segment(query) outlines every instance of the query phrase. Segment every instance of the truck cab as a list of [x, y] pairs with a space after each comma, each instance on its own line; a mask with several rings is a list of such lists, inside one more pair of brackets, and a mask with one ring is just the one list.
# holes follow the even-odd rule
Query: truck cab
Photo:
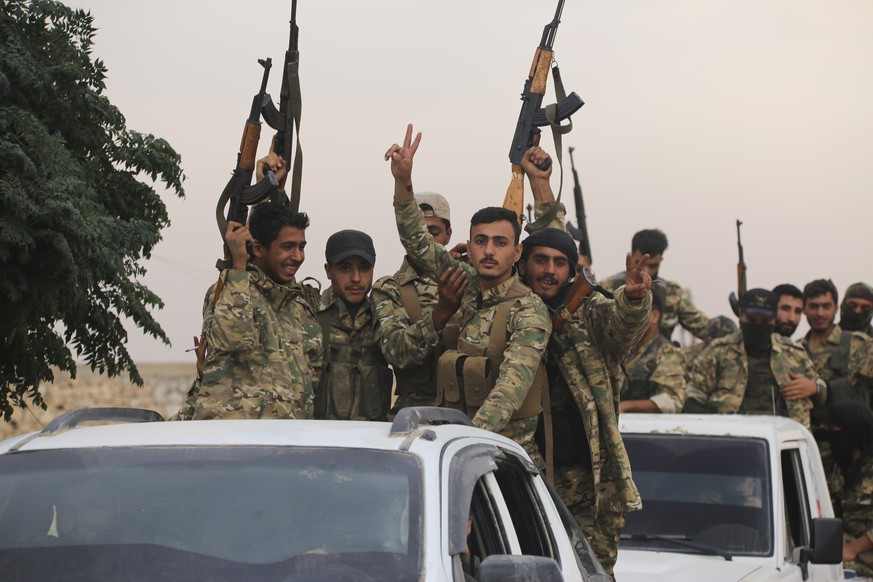
[[624, 414], [620, 426], [643, 503], [643, 510], [628, 514], [615, 570], [617, 579], [630, 582], [638, 580], [670, 580], [674, 582], [705, 579], [711, 582], [744, 580], [819, 581], [842, 580], [842, 523], [835, 518], [816, 441], [803, 426], [787, 418], [761, 416]]

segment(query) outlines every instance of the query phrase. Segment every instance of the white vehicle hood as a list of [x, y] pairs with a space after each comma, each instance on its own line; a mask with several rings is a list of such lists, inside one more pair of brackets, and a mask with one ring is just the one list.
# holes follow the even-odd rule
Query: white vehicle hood
[[772, 579], [776, 579], [772, 567], [754, 558], [736, 558], [730, 561], [718, 556], [696, 555], [679, 553], [629, 550], [619, 550], [615, 571], [616, 579], [622, 582], [649, 582], [665, 580], [672, 582], [754, 582]]

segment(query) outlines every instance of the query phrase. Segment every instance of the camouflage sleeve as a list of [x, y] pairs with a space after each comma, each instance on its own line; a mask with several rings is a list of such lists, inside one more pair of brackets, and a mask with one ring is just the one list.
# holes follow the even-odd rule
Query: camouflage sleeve
[[697, 405], [706, 408], [708, 412], [713, 412], [708, 405], [711, 397], [717, 386], [718, 364], [717, 355], [712, 345], [703, 350], [691, 365], [687, 377], [687, 401], [694, 401]]
[[681, 294], [678, 305], [678, 324], [700, 339], [706, 339], [706, 326], [709, 320], [705, 314], [698, 310], [684, 290], [680, 288]]
[[608, 291], [613, 292], [618, 288], [624, 285], [626, 281], [626, 272], [621, 272], [606, 278], [602, 280], [598, 280], [598, 282], [602, 287]]
[[427, 362], [433, 355], [433, 350], [439, 341], [439, 335], [429, 314], [425, 315], [420, 321], [412, 322], [403, 306], [396, 280], [392, 277], [384, 277], [374, 284], [370, 295], [375, 325], [375, 332], [383, 355], [388, 363], [398, 369], [404, 369]]
[[248, 272], [232, 269], [223, 272], [224, 285], [214, 305], [214, 311], [212, 319], [205, 331], [210, 350], [216, 350], [226, 352], [234, 352], [252, 350], [257, 346], [257, 333], [254, 323], [254, 308], [251, 298], [250, 278]]
[[488, 430], [498, 432], [504, 428], [514, 412], [520, 408], [530, 389], [537, 371], [541, 363], [551, 330], [551, 322], [546, 307], [536, 295], [529, 295], [518, 300], [510, 311], [507, 321], [507, 345], [496, 383], [473, 419], [474, 426]]
[[318, 386], [324, 366], [324, 347], [322, 329], [317, 317], [317, 313], [312, 307], [311, 300], [303, 299], [299, 306], [299, 315], [298, 319], [303, 329], [303, 347], [311, 376], [313, 386]]
[[557, 228], [567, 233], [566, 222], [566, 211], [563, 203], [550, 202], [534, 201], [534, 219], [538, 220], [553, 208], [557, 204], [558, 208], [555, 217], [543, 228]]
[[626, 297], [624, 285], [614, 292], [614, 301], [609, 300], [598, 294], [590, 296], [585, 302], [581, 311], [591, 333], [599, 342], [605, 353], [609, 354], [614, 362], [622, 362], [644, 334], [650, 321], [652, 297], [650, 293], [637, 302]]
[[436, 279], [447, 269], [461, 266], [466, 271], [470, 281], [469, 285], [475, 289], [478, 285], [478, 277], [474, 268], [462, 262], [455, 260], [447, 250], [441, 245], [436, 244], [426, 228], [423, 215], [414, 198], [394, 202], [396, 222], [402, 245], [406, 251], [408, 259], [422, 271]]
[[666, 344], [658, 351], [657, 363], [649, 380], [657, 385], [657, 391], [650, 398], [662, 413], [669, 414], [680, 413], [683, 409], [686, 397], [685, 362], [681, 350], [671, 344]]

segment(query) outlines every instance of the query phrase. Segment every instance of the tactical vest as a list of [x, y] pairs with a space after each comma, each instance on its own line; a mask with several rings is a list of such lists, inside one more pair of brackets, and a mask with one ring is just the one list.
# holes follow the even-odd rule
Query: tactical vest
[[350, 345], [335, 345], [330, 341], [331, 331], [337, 316], [337, 307], [333, 306], [317, 315], [322, 329], [325, 351], [324, 366], [318, 388], [315, 405], [315, 417], [319, 419], [360, 420], [385, 421], [389, 407], [393, 375], [376, 342], [367, 347], [363, 347], [363, 334], [358, 333]]
[[[447, 323], [442, 332], [442, 339], [434, 348], [434, 353], [431, 360], [422, 364], [401, 370], [395, 368], [396, 384], [395, 391], [397, 395], [417, 394], [423, 397], [432, 396], [434, 400], [433, 405], [439, 405], [443, 398], [438, 398], [437, 379], [437, 367], [439, 358], [446, 349], [457, 349], [459, 331], [458, 324], [458, 313], [456, 312]], [[415, 323], [422, 320], [424, 315], [419, 297], [412, 280], [399, 286], [401, 302], [411, 322]]]
[[849, 370], [852, 335], [851, 331], [841, 330], [840, 343], [832, 347], [828, 365], [832, 372], [832, 377], [828, 380], [829, 402], [837, 402], [845, 400], [852, 400], [863, 402], [866, 406], [870, 405], [869, 391], [865, 387], [863, 379], [854, 385], [850, 385]]
[[[516, 301], [532, 292], [518, 280], [497, 306], [489, 333], [489, 344], [483, 347], [469, 342], [464, 337], [459, 337], [457, 349], [447, 349], [439, 359], [437, 385], [438, 396], [443, 405], [460, 410], [473, 418], [496, 384], [507, 344], [507, 323], [510, 310]], [[543, 392], [548, 392], [547, 373], [541, 361], [534, 376], [531, 388], [521, 406], [511, 415], [512, 420], [535, 417], [543, 410], [542, 405]]]
[[656, 360], [658, 352], [663, 345], [671, 342], [662, 335], [658, 335], [651, 343], [632, 369], [626, 371], [626, 379], [620, 393], [621, 400], [649, 400], [655, 393], [654, 386], [650, 383], [650, 379], [657, 365]]

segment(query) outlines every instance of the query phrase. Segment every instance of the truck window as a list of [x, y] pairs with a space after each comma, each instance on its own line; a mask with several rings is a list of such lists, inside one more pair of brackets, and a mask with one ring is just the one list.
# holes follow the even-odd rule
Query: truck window
[[531, 474], [513, 457], [507, 457], [500, 461], [495, 476], [508, 508], [521, 548], [522, 554], [548, 557], [559, 561], [559, 556], [538, 496], [533, 486]]
[[696, 552], [669, 539], [693, 542], [735, 555], [770, 555], [773, 551], [773, 529], [771, 510], [769, 455], [766, 441], [760, 439], [668, 434], [623, 434], [633, 470], [634, 479], [643, 499], [642, 511], [628, 513], [621, 547], [672, 552]]
[[483, 477], [477, 483], [473, 495], [470, 514], [471, 518], [471, 529], [468, 539], [468, 547], [471, 557], [480, 561], [491, 554], [506, 554], [510, 553], [503, 526], [500, 520], [498, 511]]
[[790, 560], [794, 549], [800, 547], [808, 547], [810, 543], [810, 530], [811, 518], [806, 487], [799, 449], [788, 449], [781, 452], [781, 461], [782, 481], [784, 490], [786, 525], [788, 529], [788, 543], [786, 559]]

